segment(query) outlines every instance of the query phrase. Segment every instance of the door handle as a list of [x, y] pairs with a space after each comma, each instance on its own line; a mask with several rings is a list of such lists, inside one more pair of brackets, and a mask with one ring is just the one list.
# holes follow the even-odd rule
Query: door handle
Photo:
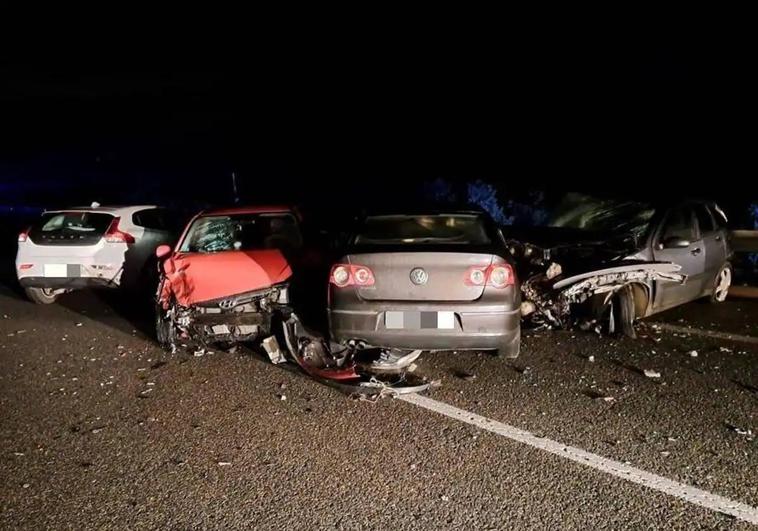
[[690, 251], [692, 255], [697, 255], [701, 253], [701, 248], [698, 247]]

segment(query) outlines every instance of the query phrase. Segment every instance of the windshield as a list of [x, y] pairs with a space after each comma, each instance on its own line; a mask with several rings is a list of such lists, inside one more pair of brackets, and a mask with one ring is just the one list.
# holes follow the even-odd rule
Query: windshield
[[571, 193], [566, 195], [554, 212], [552, 218], [548, 224], [553, 227], [559, 227], [598, 232], [629, 233], [640, 234], [645, 231], [655, 212], [655, 208], [647, 203], [596, 198], [583, 194]]
[[477, 215], [441, 214], [437, 215], [397, 215], [375, 216], [368, 217], [360, 228], [354, 238], [353, 244], [416, 244], [420, 243], [451, 244], [486, 244], [490, 243], [482, 218]]
[[272, 213], [270, 214], [251, 214], [208, 216], [200, 217], [193, 222], [180, 247], [180, 252], [189, 252], [210, 253], [236, 250], [243, 251], [250, 250], [271, 249], [290, 250], [302, 246], [302, 239], [295, 216], [288, 213]]

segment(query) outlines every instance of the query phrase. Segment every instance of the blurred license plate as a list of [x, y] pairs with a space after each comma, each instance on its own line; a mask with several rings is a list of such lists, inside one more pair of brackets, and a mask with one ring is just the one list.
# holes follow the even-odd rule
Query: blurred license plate
[[44, 277], [56, 278], [79, 277], [81, 276], [81, 266], [77, 264], [44, 264], [43, 273]]
[[454, 312], [448, 311], [433, 311], [429, 312], [423, 311], [387, 311], [385, 314], [385, 329], [455, 329], [455, 323]]

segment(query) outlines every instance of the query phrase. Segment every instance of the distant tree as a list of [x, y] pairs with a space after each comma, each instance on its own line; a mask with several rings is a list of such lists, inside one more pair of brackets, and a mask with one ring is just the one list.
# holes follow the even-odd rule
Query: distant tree
[[514, 216], [507, 216], [497, 197], [497, 190], [490, 184], [479, 179], [467, 185], [468, 202], [477, 205], [491, 215], [496, 222], [501, 225], [511, 225], [514, 221]]

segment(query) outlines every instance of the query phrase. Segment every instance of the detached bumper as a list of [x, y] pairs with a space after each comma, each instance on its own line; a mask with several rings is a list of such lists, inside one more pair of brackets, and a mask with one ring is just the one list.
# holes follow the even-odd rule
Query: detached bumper
[[[496, 349], [517, 353], [520, 340], [520, 310], [507, 308], [503, 306], [485, 306], [473, 305], [469, 307], [453, 304], [383, 304], [362, 304], [360, 309], [344, 308], [333, 308], [329, 310], [329, 320], [332, 337], [335, 341], [362, 340], [372, 346], [411, 349], [436, 350], [483, 350]], [[433, 328], [425, 329], [386, 329], [385, 324], [385, 314], [388, 311], [454, 312], [454, 328], [448, 329]]]

